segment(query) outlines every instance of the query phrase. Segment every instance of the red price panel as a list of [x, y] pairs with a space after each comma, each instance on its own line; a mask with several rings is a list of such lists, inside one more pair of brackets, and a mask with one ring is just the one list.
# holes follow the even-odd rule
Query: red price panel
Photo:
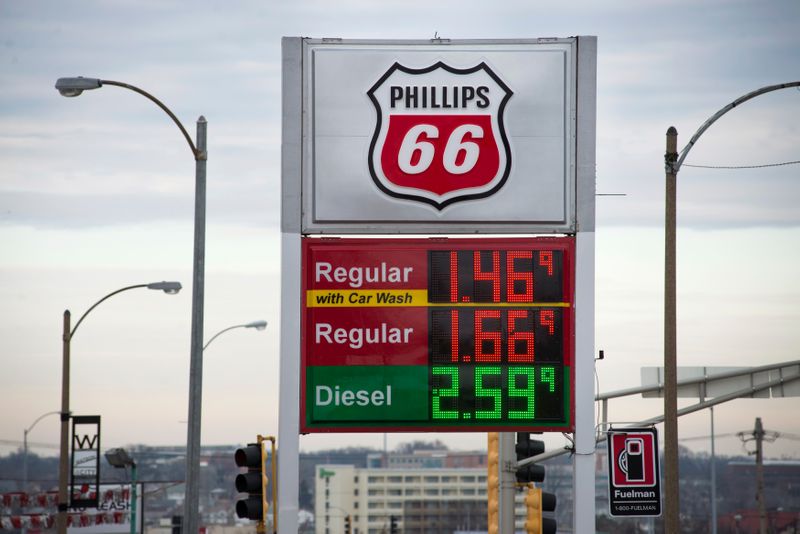
[[490, 303], [532, 304], [536, 302], [566, 302], [563, 271], [564, 250], [519, 250], [469, 250], [431, 251], [429, 271], [429, 300], [433, 303], [485, 304]]
[[410, 431], [520, 430], [539, 431], [572, 429], [574, 246], [573, 238], [499, 239], [367, 239], [307, 240], [304, 251], [303, 390], [302, 431]]
[[564, 359], [571, 340], [566, 336], [565, 325], [571, 324], [571, 284], [565, 284], [565, 261], [572, 250], [553, 247], [533, 247], [529, 246], [508, 246], [486, 249], [433, 250], [429, 252], [429, 301], [443, 307], [432, 308], [429, 314], [429, 355], [431, 390], [431, 416], [433, 420], [457, 421], [463, 426], [495, 424], [506, 426], [560, 424], [569, 419], [569, 406], [564, 401], [569, 388], [569, 358]]

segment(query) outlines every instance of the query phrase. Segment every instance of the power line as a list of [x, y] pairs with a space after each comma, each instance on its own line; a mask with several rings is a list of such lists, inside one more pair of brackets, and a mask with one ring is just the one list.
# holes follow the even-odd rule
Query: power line
[[[712, 435], [707, 435], [703, 436], [696, 436], [684, 438], [680, 438], [679, 441], [705, 440], [711, 439]], [[737, 436], [737, 433], [727, 433], [719, 434], [717, 433], [712, 437], [717, 438], [730, 437]]]
[[743, 169], [752, 169], [772, 167], [785, 166], [789, 165], [800, 164], [800, 160], [799, 160], [784, 162], [767, 164], [753, 165], [733, 166], [711, 165], [697, 165], [683, 164], [683, 166], [687, 167], [711, 169], [730, 169], [734, 170]]
[[[55, 449], [59, 448], [59, 445], [50, 443], [28, 442], [28, 448], [51, 448]], [[24, 443], [23, 441], [16, 440], [12, 440], [0, 439], [0, 445], [7, 445], [23, 447]]]

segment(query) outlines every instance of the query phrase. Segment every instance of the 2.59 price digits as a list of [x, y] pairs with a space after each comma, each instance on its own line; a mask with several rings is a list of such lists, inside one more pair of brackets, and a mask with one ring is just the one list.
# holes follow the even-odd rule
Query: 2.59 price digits
[[558, 302], [563, 301], [562, 265], [564, 253], [560, 250], [454, 250], [452, 251], [429, 251], [429, 301], [435, 303], [509, 303]]
[[560, 416], [560, 395], [561, 383], [556, 366], [515, 366], [497, 365], [475, 366], [437, 365], [431, 367], [432, 396], [431, 405], [433, 419], [466, 420], [485, 423], [494, 420], [520, 420], [531, 421], [537, 417], [541, 419]]

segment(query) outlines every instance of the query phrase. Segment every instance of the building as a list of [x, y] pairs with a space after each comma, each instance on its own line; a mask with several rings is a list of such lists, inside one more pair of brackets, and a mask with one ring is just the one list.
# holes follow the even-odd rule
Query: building
[[[391, 468], [374, 467], [360, 468], [349, 465], [317, 465], [315, 476], [315, 510], [316, 534], [345, 534], [345, 522], [349, 519], [352, 534], [389, 534], [393, 517], [400, 533], [407, 534], [451, 534], [458, 531], [470, 532], [487, 531], [487, 467], [413, 467]], [[518, 531], [523, 528], [525, 517], [524, 491], [516, 494], [516, 520]], [[435, 455], [419, 461], [430, 464]], [[400, 465], [412, 461], [407, 458], [397, 460]], [[443, 460], [441, 466], [449, 463]]]
[[381, 467], [393, 469], [438, 468], [476, 468], [481, 467], [485, 470], [487, 466], [487, 454], [482, 451], [458, 451], [436, 450], [416, 450], [410, 453], [400, 453], [394, 452], [390, 454], [382, 453], [372, 453], [367, 456], [367, 467], [374, 468]]
[[[370, 454], [367, 459], [367, 467], [339, 464], [318, 465], [314, 474], [316, 534], [342, 534], [346, 532], [345, 524], [349, 521], [351, 534], [389, 534], [393, 522], [403, 534], [451, 534], [455, 532], [487, 532], [487, 465], [485, 452], [472, 452], [419, 450], [406, 454]], [[524, 491], [517, 491], [516, 496], [516, 525], [518, 531], [524, 529], [525, 515]]]

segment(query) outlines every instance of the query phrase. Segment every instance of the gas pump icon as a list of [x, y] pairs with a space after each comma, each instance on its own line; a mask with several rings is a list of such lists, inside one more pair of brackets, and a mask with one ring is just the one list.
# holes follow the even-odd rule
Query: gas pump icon
[[624, 449], [620, 453], [618, 459], [618, 464], [621, 470], [625, 475], [627, 482], [645, 482], [644, 465], [644, 439], [637, 437], [626, 437]]

